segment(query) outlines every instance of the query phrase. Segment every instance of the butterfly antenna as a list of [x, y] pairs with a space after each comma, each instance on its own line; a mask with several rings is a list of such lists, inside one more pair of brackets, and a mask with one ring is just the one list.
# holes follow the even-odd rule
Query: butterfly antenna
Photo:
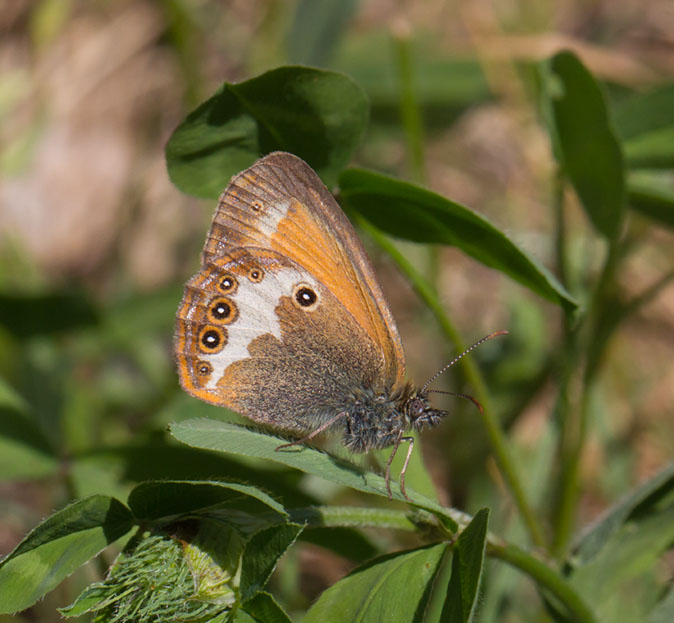
[[[508, 330], [502, 330], [491, 333], [476, 342], [457, 356], [438, 372], [429, 379], [421, 389], [421, 393], [425, 392], [427, 387], [462, 358], [476, 348], [485, 342], [497, 336], [508, 334]], [[463, 395], [460, 397], [468, 397]]]
[[439, 393], [469, 400], [476, 406], [481, 413], [483, 413], [483, 408], [480, 402], [473, 397], [467, 394], [462, 393], [445, 391], [441, 390], [428, 390], [427, 394], [428, 393]]

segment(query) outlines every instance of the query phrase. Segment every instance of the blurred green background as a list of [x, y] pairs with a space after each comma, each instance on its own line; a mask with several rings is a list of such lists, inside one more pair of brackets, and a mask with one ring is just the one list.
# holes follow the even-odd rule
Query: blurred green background
[[[219, 411], [181, 395], [171, 356], [172, 326], [184, 282], [194, 273], [215, 203], [186, 197], [170, 184], [164, 162], [164, 144], [183, 117], [225, 81], [236, 82], [286, 63], [308, 64], [345, 72], [367, 91], [372, 107], [370, 124], [355, 163], [419, 183], [481, 212], [545, 265], [554, 265], [553, 160], [539, 117], [530, 66], [562, 48], [573, 49], [604, 86], [615, 111], [632, 95], [671, 81], [674, 74], [674, 6], [663, 0], [590, 1], [475, 0], [399, 2], [383, 0], [341, 1], [215, 0], [5, 0], [0, 19], [0, 433], [0, 556], [10, 551], [37, 522], [72, 499], [100, 492], [122, 497], [133, 483], [147, 478], [229, 476], [251, 479], [248, 467], [172, 445], [163, 431], [168, 422], [197, 414], [220, 418]], [[477, 355], [534, 499], [544, 509], [549, 473], [554, 467], [551, 414], [556, 392], [550, 373], [552, 346], [560, 340], [561, 311], [453, 249], [429, 250], [402, 242], [398, 248], [433, 282], [468, 343], [494, 330], [509, 329], [511, 336], [482, 346]], [[585, 525], [625, 491], [669, 461], [674, 453], [674, 290], [670, 286], [632, 317], [612, 342], [593, 405], [592, 427], [581, 463], [582, 497], [577, 524]], [[520, 529], [490, 455], [487, 440], [470, 403], [437, 400], [454, 415], [424, 445], [423, 455], [441, 501], [473, 512], [486, 504], [495, 510], [500, 533]], [[427, 312], [393, 264], [370, 245], [377, 271], [403, 335], [410, 377], [423, 384], [453, 356]], [[638, 249], [621, 268], [619, 283], [624, 294], [638, 293], [670, 269], [674, 258], [673, 232], [632, 213], [629, 225]], [[347, 572], [350, 563], [307, 544], [289, 556], [275, 581], [286, 602], [310, 598]], [[570, 282], [598, 267], [604, 249], [569, 191]], [[404, 129], [417, 120], [401, 119], [400, 40], [410, 41], [409, 68], [422, 115], [424, 169], [407, 147]], [[296, 474], [270, 465], [260, 469], [259, 482], [297, 501]], [[93, 568], [38, 606], [45, 619], [96, 575]], [[349, 501], [347, 495], [305, 478], [301, 490], [308, 500]], [[443, 388], [471, 392], [449, 373]]]

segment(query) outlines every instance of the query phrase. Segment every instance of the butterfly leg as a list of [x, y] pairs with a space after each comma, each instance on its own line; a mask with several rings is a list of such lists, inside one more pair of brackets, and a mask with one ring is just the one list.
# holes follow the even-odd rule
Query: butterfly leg
[[410, 459], [414, 446], [414, 438], [410, 436], [408, 437], [402, 437], [399, 441], [404, 441], [409, 443], [409, 448], [401, 471], [400, 478], [400, 485], [401, 491], [404, 497], [409, 501], [411, 501], [409, 497], [407, 496], [405, 488], [405, 476], [406, 472]]
[[339, 413], [333, 417], [303, 438], [284, 444], [280, 445], [275, 448], [275, 451], [298, 445], [301, 445], [310, 440], [324, 431], [331, 426], [342, 417], [348, 416], [348, 412], [344, 411]]
[[390, 483], [390, 477], [391, 465], [397, 452], [397, 451], [402, 439], [402, 434], [396, 440], [393, 449], [389, 458], [386, 465], [385, 482], [388, 494], [389, 501], [393, 500], [392, 499], [392, 493]]

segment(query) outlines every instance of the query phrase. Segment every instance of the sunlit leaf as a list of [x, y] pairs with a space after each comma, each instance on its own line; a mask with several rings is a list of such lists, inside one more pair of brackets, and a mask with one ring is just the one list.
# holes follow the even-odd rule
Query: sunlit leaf
[[133, 524], [132, 516], [128, 509], [117, 500], [103, 496], [94, 496], [70, 506], [58, 512], [37, 526], [0, 564], [0, 613], [10, 613], [25, 609], [33, 604], [67, 577], [75, 570], [130, 530]]
[[225, 83], [217, 93], [187, 116], [175, 131], [166, 148], [167, 167], [172, 181], [183, 191], [197, 196], [215, 198], [221, 193], [233, 175], [246, 168], [263, 155], [276, 150], [289, 151], [304, 159], [321, 177], [328, 186], [333, 186], [339, 172], [348, 162], [364, 131], [368, 116], [367, 100], [361, 88], [345, 75], [306, 67], [289, 66], [276, 69], [241, 83]]
[[[381, 497], [388, 498], [384, 477], [357, 465], [307, 446], [299, 446], [277, 451], [278, 446], [286, 442], [286, 440], [226, 422], [201, 419], [196, 419], [171, 424], [171, 432], [176, 439], [193, 447], [248, 456], [263, 458], [290, 466], [332, 482]], [[447, 515], [448, 510], [435, 502], [408, 488], [407, 493], [413, 504], [442, 515]], [[396, 484], [392, 483], [392, 494], [394, 499], [406, 501]]]
[[445, 542], [411, 551], [393, 554], [378, 558], [352, 572], [344, 578], [325, 590], [303, 619], [304, 623], [341, 623], [345, 621], [395, 621], [399, 623], [415, 623], [420, 621], [427, 603], [430, 587], [447, 546]]
[[489, 513], [489, 509], [482, 509], [476, 514], [471, 522], [461, 533], [453, 550], [452, 563], [452, 571], [441, 619], [441, 623], [470, 623], [477, 604], [478, 592], [484, 564], [486, 542]]
[[575, 300], [547, 270], [513, 243], [506, 235], [483, 217], [469, 209], [442, 196], [415, 185], [366, 170], [348, 169], [340, 177], [340, 196], [346, 207], [359, 213], [379, 229], [395, 237], [418, 242], [442, 244], [454, 246], [486, 265], [501, 271], [541, 296], [568, 309], [573, 309], [576, 305]]

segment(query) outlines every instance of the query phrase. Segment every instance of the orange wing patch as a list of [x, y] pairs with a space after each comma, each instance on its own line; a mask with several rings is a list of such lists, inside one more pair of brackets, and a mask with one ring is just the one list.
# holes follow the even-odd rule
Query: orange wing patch
[[366, 304], [366, 300], [358, 282], [359, 276], [350, 262], [346, 261], [345, 255], [334, 236], [330, 236], [322, 225], [304, 205], [295, 200], [291, 204], [287, 217], [281, 220], [271, 240], [271, 248], [301, 265], [308, 268], [321, 283], [326, 286], [351, 314], [376, 344], [386, 346], [378, 326], [381, 321]]
[[245, 171], [234, 177], [221, 197], [201, 259], [205, 264], [237, 246], [273, 249], [306, 269], [331, 291], [354, 318], [378, 348], [385, 365], [385, 376], [392, 383], [400, 384], [404, 380], [405, 358], [397, 328], [365, 251], [351, 224], [316, 174], [305, 162], [290, 154], [278, 152], [267, 156]]

